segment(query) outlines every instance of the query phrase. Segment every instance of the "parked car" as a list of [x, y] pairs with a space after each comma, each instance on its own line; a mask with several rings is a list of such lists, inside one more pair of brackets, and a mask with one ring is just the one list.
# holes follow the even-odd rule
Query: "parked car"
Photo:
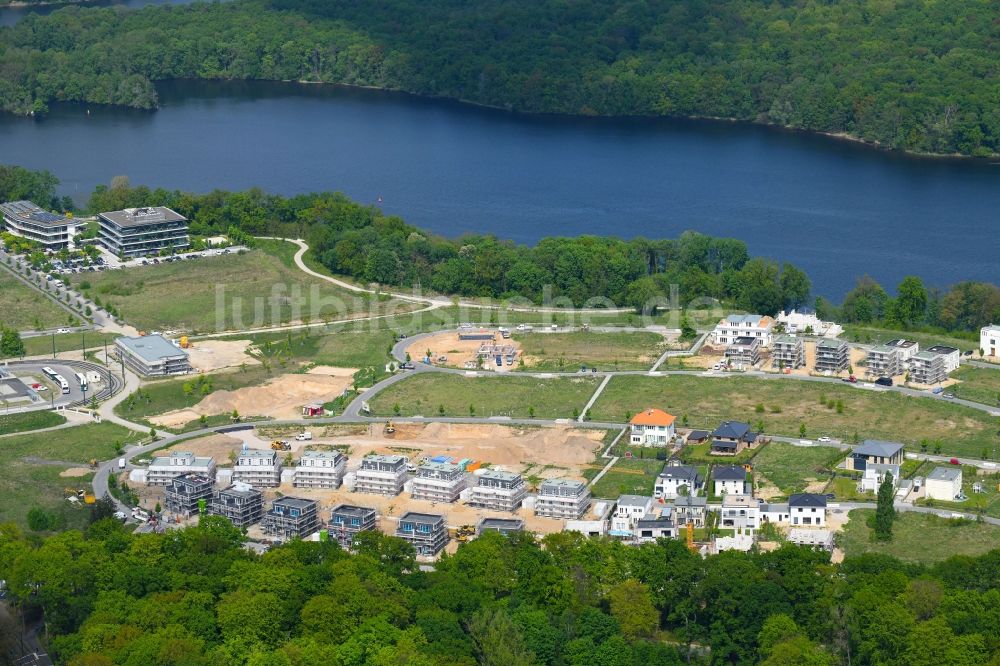
[[60, 328], [55, 332], [58, 334], [67, 334], [71, 332], [69, 328]]
[[956, 458], [951, 458], [949, 461], [950, 464], [955, 465], [960, 465], [960, 461]]
[[950, 393], [944, 393], [940, 396], [945, 399], [953, 399], [955, 398], [954, 394]]
[[827, 436], [822, 436], [818, 438], [818, 442], [822, 442], [826, 443], [831, 442], [833, 441], [831, 437]]
[[411, 370], [415, 369], [415, 367], [414, 363], [410, 362], [405, 362], [400, 365], [400, 369], [407, 370]]
[[876, 385], [889, 387], [893, 386], [893, 382], [892, 378], [888, 377], [880, 377], [874, 381]]
[[944, 388], [940, 387], [936, 387], [932, 389], [932, 393], [936, 395], [942, 393]]

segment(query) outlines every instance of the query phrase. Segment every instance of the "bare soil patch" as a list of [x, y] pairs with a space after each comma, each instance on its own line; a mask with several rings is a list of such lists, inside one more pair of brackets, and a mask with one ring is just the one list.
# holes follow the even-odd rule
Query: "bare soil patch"
[[73, 468], [69, 468], [59, 473], [59, 477], [70, 478], [81, 477], [85, 476], [89, 474], [93, 471], [87, 468], [81, 467], [75, 467]]
[[261, 362], [246, 352], [251, 344], [250, 340], [197, 340], [187, 350], [190, 361], [195, 370], [202, 372], [208, 372], [225, 368], [237, 367], [243, 364], [250, 365], [256, 365]]
[[338, 396], [353, 383], [351, 377], [337, 377], [326, 375], [286, 374], [271, 379], [264, 385], [241, 388], [233, 391], [217, 391], [207, 396], [191, 408], [171, 411], [148, 419], [154, 424], [168, 428], [181, 426], [204, 415], [228, 414], [235, 410], [242, 416], [261, 416], [279, 419], [291, 419], [301, 417], [301, 406], [313, 402], [325, 403]]
[[[445, 331], [413, 342], [406, 347], [405, 351], [413, 362], [424, 360], [430, 350], [431, 364], [465, 369], [469, 363], [474, 369], [478, 364], [478, 358], [477, 353], [482, 344], [489, 341], [475, 340], [459, 340], [459, 334], [454, 331]], [[520, 351], [520, 345], [512, 339], [503, 339], [498, 332], [495, 337], [496, 344], [511, 345]], [[484, 364], [485, 369], [497, 369], [494, 362]], [[445, 360], [438, 360], [443, 356]], [[509, 366], [503, 366], [506, 370]]]

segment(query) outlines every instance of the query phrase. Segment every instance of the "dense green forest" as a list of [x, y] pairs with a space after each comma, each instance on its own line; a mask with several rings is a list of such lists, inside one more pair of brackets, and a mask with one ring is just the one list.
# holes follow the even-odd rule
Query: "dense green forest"
[[152, 108], [158, 104], [154, 81], [177, 78], [308, 80], [392, 88], [534, 113], [722, 117], [849, 135], [890, 148], [935, 153], [1000, 154], [1000, 76], [995, 3], [860, 0], [779, 2], [679, 0], [378, 0], [236, 0], [228, 3], [149, 7], [137, 11], [72, 7], [0, 30], [0, 108], [18, 113], [43, 112], [50, 101], [71, 100]]
[[[609, 237], [546, 238], [531, 247], [485, 235], [445, 239], [405, 223], [400, 217], [384, 215], [377, 207], [360, 205], [339, 193], [317, 193], [287, 197], [268, 194], [256, 188], [241, 192], [213, 191], [203, 195], [131, 185], [126, 178], [118, 178], [109, 186], [98, 186], [89, 198], [88, 209], [93, 212], [150, 205], [167, 205], [189, 218], [194, 235], [227, 234], [239, 243], [256, 234], [307, 239], [316, 258], [333, 272], [367, 282], [403, 287], [415, 285], [445, 294], [566, 303], [580, 305], [647, 308], [697, 304], [697, 299], [720, 299], [749, 311], [774, 314], [781, 309], [812, 304], [810, 278], [794, 265], [750, 256], [745, 242], [688, 232], [675, 239], [620, 239]], [[863, 277], [838, 307], [821, 298], [814, 300], [820, 316], [849, 323], [878, 324], [903, 330], [924, 327], [970, 333], [1000, 318], [1000, 286], [967, 280], [944, 290], [926, 287], [917, 276], [903, 279], [894, 297], [869, 277]], [[27, 198], [56, 209], [72, 209], [72, 201], [56, 197], [57, 179], [50, 173], [0, 166], [0, 201]], [[672, 285], [677, 285], [676, 302], [671, 301]]]
[[[827, 554], [789, 545], [770, 553], [728, 553], [703, 559], [675, 540], [634, 547], [572, 533], [549, 534], [540, 544], [532, 536], [488, 534], [464, 545], [426, 572], [416, 567], [409, 544], [377, 533], [361, 533], [354, 556], [343, 552], [335, 542], [290, 542], [259, 557], [242, 547], [242, 534], [222, 518], [206, 517], [198, 527], [135, 536], [111, 518], [94, 522], [85, 533], [69, 531], [42, 539], [25, 537], [12, 525], [0, 526], [0, 577], [8, 582], [9, 599], [28, 619], [42, 615], [51, 655], [71, 666], [135, 665], [410, 666], [665, 666], [688, 663], [830, 666], [837, 664], [897, 666], [973, 666], [1000, 662], [1000, 550], [976, 558], [955, 557], [929, 568], [904, 564], [887, 556], [869, 555], [832, 565]], [[12, 621], [0, 633], [12, 642], [17, 632]]]

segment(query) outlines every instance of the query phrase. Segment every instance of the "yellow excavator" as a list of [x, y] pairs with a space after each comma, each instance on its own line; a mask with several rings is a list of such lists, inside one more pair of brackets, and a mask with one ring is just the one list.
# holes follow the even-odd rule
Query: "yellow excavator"
[[460, 543], [465, 543], [475, 536], [475, 528], [471, 525], [463, 525], [458, 527], [455, 534], [456, 541]]
[[694, 542], [694, 524], [692, 521], [688, 521], [686, 525], [686, 544], [689, 550], [695, 553], [696, 549]]
[[271, 443], [271, 449], [277, 451], [291, 451], [291, 445], [287, 441], [283, 440], [276, 440]]
[[391, 420], [387, 420], [384, 427], [383, 432], [386, 435], [391, 435], [395, 433], [395, 428]]

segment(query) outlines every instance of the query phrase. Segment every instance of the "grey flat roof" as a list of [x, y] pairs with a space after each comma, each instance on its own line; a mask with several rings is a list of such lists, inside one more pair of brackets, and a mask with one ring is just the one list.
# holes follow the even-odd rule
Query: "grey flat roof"
[[664, 505], [668, 507], [672, 506], [675, 507], [700, 507], [704, 508], [707, 504], [707, 498], [703, 496], [693, 496], [690, 495], [686, 496], [677, 497], [673, 502]]
[[261, 498], [263, 494], [261, 491], [251, 488], [238, 487], [234, 484], [220, 491], [220, 494], [230, 495], [234, 496], [251, 497], [257, 496]]
[[481, 478], [488, 478], [509, 481], [513, 481], [521, 477], [520, 475], [515, 473], [494, 469], [488, 469], [478, 475]]
[[933, 479], [936, 480], [952, 481], [961, 477], [962, 473], [960, 467], [946, 467], [938, 466], [928, 474], [926, 478], [929, 480]]
[[401, 455], [392, 455], [373, 454], [365, 456], [364, 460], [394, 464], [398, 463], [405, 460], [405, 457]]
[[660, 514], [662, 515], [650, 518], [642, 517], [637, 522], [637, 527], [673, 527], [673, 521], [671, 517]]
[[494, 529], [522, 530], [524, 525], [524, 521], [519, 519], [491, 518], [487, 517], [482, 519], [480, 522], [480, 528]]
[[749, 336], [741, 336], [734, 339], [730, 346], [745, 346], [750, 345], [759, 344], [760, 338]]
[[417, 512], [408, 512], [399, 518], [400, 522], [406, 521], [423, 522], [436, 522], [443, 519], [443, 515], [437, 514], [429, 514]]
[[903, 339], [895, 339], [887, 341], [886, 346], [906, 349], [914, 346], [917, 344], [915, 341]]
[[339, 451], [304, 451], [300, 458], [321, 459], [339, 460], [345, 456]]
[[560, 479], [548, 479], [542, 482], [542, 487], [548, 486], [550, 487], [554, 486], [558, 487], [577, 488], [581, 487], [585, 485], [583, 482], [570, 479], [558, 478]]
[[149, 335], [136, 337], [122, 337], [117, 339], [115, 343], [149, 363], [180, 357], [187, 357], [187, 352], [177, 347], [160, 335]]
[[830, 338], [823, 337], [816, 343], [818, 347], [823, 347], [838, 348], [843, 345], [847, 345], [846, 341]]
[[903, 445], [898, 443], [879, 440], [866, 440], [854, 449], [852, 453], [868, 456], [891, 457], [903, 449]]
[[131, 208], [116, 211], [99, 213], [101, 217], [123, 228], [157, 224], [161, 224], [165, 222], [184, 222], [188, 220], [168, 207], [159, 207]]
[[943, 355], [949, 355], [960, 351], [956, 348], [943, 345], [935, 345], [930, 347], [926, 351], [931, 353]]
[[376, 509], [372, 507], [364, 507], [355, 505], [341, 504], [333, 508], [332, 512], [333, 516], [338, 514], [364, 516], [370, 513], [375, 513]]
[[286, 496], [287, 497], [277, 498], [272, 502], [272, 506], [276, 506], [280, 505], [303, 509], [318, 505], [317, 500]]
[[0, 210], [5, 216], [31, 222], [36, 224], [55, 227], [71, 224], [71, 220], [63, 216], [46, 211], [32, 202], [24, 200], [9, 202], [0, 205]]
[[794, 344], [801, 343], [802, 339], [793, 335], [784, 334], [775, 337], [772, 344]]
[[737, 314], [732, 314], [727, 317], [726, 321], [730, 324], [739, 324], [748, 323], [754, 326], [758, 325], [762, 319], [762, 315], [752, 314], [745, 314], [741, 315]]
[[643, 507], [652, 502], [650, 497], [626, 494], [619, 497], [617, 503], [620, 506], [632, 506]]

